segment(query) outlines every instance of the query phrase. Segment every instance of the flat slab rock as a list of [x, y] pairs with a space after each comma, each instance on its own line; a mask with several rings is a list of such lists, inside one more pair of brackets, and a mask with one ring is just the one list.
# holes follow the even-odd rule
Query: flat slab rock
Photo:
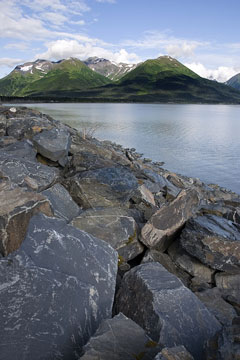
[[26, 191], [6, 181], [0, 182], [0, 197], [1, 201], [0, 214], [0, 253], [5, 256], [17, 249], [18, 249], [25, 237], [30, 218], [35, 214], [39, 212], [42, 212], [51, 217], [52, 213], [49, 202], [43, 195], [28, 191]]
[[0, 315], [1, 319], [0, 338], [1, 357], [5, 360], [60, 359], [79, 359], [83, 346], [95, 332], [103, 319], [111, 317], [112, 305], [114, 296], [117, 267], [117, 254], [109, 245], [69, 225], [63, 220], [47, 217], [43, 215], [36, 215], [31, 219], [27, 235], [20, 249], [6, 258], [0, 259]]
[[90, 340], [84, 347], [85, 354], [80, 359], [85, 360], [134, 360], [138, 359], [147, 360], [152, 360], [161, 348], [158, 344], [150, 339], [146, 334], [144, 330], [133, 321], [120, 313], [112, 319], [109, 319], [102, 322], [98, 330]]
[[50, 188], [42, 192], [43, 195], [49, 200], [51, 207], [52, 210], [55, 217], [61, 218], [69, 222], [74, 218], [78, 216], [80, 211], [79, 206], [74, 202], [72, 198], [68, 192], [60, 183], [56, 184]]
[[129, 261], [144, 251], [144, 249], [142, 244], [138, 241], [138, 234], [137, 225], [133, 217], [127, 215], [124, 211], [122, 212], [117, 208], [105, 208], [107, 209], [93, 210], [87, 210], [82, 213], [72, 221], [72, 225], [91, 234], [96, 237], [105, 241], [111, 245], [125, 261]]
[[198, 193], [194, 190], [182, 190], [181, 192], [174, 201], [167, 205], [163, 205], [150, 219], [142, 229], [141, 234], [141, 240], [146, 246], [150, 248], [155, 247], [159, 250], [164, 252], [167, 249], [171, 242], [173, 237], [177, 232], [185, 223], [195, 213], [198, 208], [199, 204], [199, 200]]
[[30, 160], [26, 158], [14, 157], [5, 153], [0, 153], [0, 173], [2, 177], [4, 177], [19, 186], [38, 191], [42, 191], [51, 186], [58, 179], [59, 173], [58, 169], [44, 165], [35, 161]]
[[34, 145], [39, 153], [46, 158], [58, 163], [63, 167], [67, 164], [68, 158], [68, 153], [70, 148], [71, 142], [71, 137], [69, 132], [63, 129], [54, 128], [50, 130], [45, 130], [38, 134], [33, 137], [33, 141]]
[[214, 269], [229, 272], [240, 272], [240, 226], [226, 219], [213, 215], [207, 215], [205, 216], [199, 216], [188, 221], [181, 235], [181, 243], [184, 249], [190, 254], [197, 258], [203, 263]]
[[78, 174], [71, 178], [66, 180], [65, 184], [71, 195], [78, 205], [86, 209], [88, 208], [103, 207], [109, 207], [120, 206], [131, 198], [132, 193], [138, 186], [137, 180], [130, 170], [127, 169], [122, 166], [117, 166], [113, 167], [108, 167], [100, 169], [88, 171]]
[[120, 289], [117, 294], [116, 301], [115, 312], [122, 312], [127, 316], [140, 325], [152, 339], [167, 347], [172, 347], [178, 345], [184, 345], [195, 359], [205, 359], [204, 354], [204, 343], [221, 329], [221, 325], [193, 293], [187, 288], [183, 284], [178, 278], [167, 271], [163, 266], [158, 263], [147, 263], [134, 268], [124, 275]]

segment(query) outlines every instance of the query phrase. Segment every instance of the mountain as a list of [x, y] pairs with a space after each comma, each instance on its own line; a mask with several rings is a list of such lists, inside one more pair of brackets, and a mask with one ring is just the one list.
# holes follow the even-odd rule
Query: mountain
[[91, 57], [84, 61], [84, 62], [88, 67], [106, 77], [114, 81], [117, 81], [129, 72], [136, 68], [139, 64], [134, 64], [118, 63], [102, 58], [95, 57]]
[[240, 90], [240, 73], [238, 74], [237, 74], [228, 80], [225, 84], [227, 84], [227, 85], [232, 87], [238, 90]]
[[37, 60], [31, 63], [27, 63], [18, 66], [8, 75], [4, 78], [0, 80], [0, 94], [7, 96], [28, 96], [37, 93], [41, 93], [50, 94], [59, 91], [81, 90], [89, 88], [101, 86], [110, 83], [110, 80], [88, 68], [84, 63], [79, 60], [74, 58], [63, 60], [57, 62], [53, 62], [42, 60]]

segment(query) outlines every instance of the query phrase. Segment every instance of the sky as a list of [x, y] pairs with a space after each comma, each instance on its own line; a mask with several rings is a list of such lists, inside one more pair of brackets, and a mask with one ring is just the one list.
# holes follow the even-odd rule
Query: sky
[[240, 0], [78, 0], [0, 0], [0, 78], [4, 77], [17, 65], [40, 58], [54, 61], [75, 56], [82, 61], [91, 56], [103, 57], [116, 62], [136, 63], [164, 55], [172, 56], [202, 76], [222, 82], [227, 80], [240, 71], [240, 24], [239, 20]]

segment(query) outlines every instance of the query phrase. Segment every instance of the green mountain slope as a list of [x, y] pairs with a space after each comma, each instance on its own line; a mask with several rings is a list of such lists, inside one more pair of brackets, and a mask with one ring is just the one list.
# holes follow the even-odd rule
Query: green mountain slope
[[6, 77], [0, 80], [0, 95], [10, 96], [28, 96], [33, 95], [36, 93], [42, 93], [46, 94], [57, 91], [65, 91], [80, 90], [104, 85], [110, 83], [110, 80], [88, 68], [84, 63], [77, 59], [70, 58], [56, 63], [51, 63], [53, 65], [44, 71], [36, 69], [32, 67], [30, 72], [28, 71], [23, 72], [16, 69]]
[[226, 82], [227, 85], [232, 87], [238, 90], [240, 90], [240, 73], [238, 74], [237, 74], [231, 78]]

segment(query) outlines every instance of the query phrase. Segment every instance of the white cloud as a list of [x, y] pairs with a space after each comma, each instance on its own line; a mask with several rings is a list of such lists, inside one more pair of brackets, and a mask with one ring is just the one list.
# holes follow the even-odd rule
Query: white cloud
[[10, 43], [4, 46], [5, 49], [14, 49], [24, 51], [28, 49], [29, 47], [30, 46], [26, 43], [22, 42], [17, 42], [19, 43]]
[[45, 52], [37, 55], [36, 58], [53, 59], [58, 60], [70, 57], [76, 57], [83, 60], [91, 56], [103, 57], [114, 61], [119, 62], [134, 63], [142, 61], [135, 53], [130, 53], [123, 49], [116, 51], [112, 51], [95, 45], [90, 43], [81, 43], [76, 40], [58, 40], [48, 43], [47, 46], [48, 50]]
[[212, 79], [216, 80], [220, 82], [224, 82], [228, 80], [233, 76], [240, 72], [240, 67], [238, 68], [229, 67], [221, 66], [215, 69], [210, 69], [206, 68], [203, 64], [199, 63], [185, 63], [184, 65], [186, 66], [199, 75], [205, 78]]
[[180, 45], [176, 44], [172, 44], [168, 45], [165, 47], [167, 54], [173, 57], [178, 57], [176, 58], [183, 57], [190, 57], [194, 55], [194, 50], [199, 46], [195, 43], [188, 43], [184, 42]]
[[21, 59], [5, 58], [0, 58], [0, 64], [1, 68], [2, 66], [11, 68], [23, 62], [23, 60]]

